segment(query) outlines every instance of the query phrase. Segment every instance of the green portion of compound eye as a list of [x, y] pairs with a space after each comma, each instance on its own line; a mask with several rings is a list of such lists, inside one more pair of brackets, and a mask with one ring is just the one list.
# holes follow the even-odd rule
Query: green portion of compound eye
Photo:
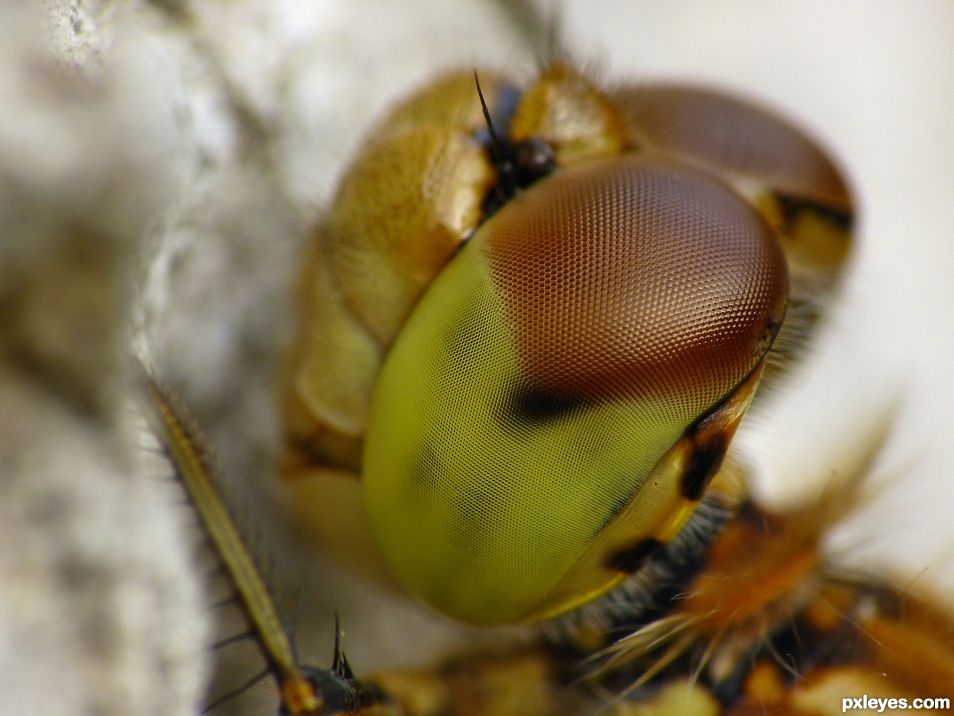
[[[753, 378], [782, 319], [786, 288], [785, 262], [770, 230], [747, 204], [716, 179], [683, 166], [635, 157], [594, 162], [560, 172], [517, 197], [481, 227], [426, 291], [391, 349], [375, 387], [364, 452], [363, 489], [370, 519], [385, 558], [405, 588], [448, 614], [475, 623], [515, 622], [551, 616], [595, 597], [626, 576], [624, 555], [643, 540], [668, 541], [688, 517], [706, 481], [716, 472], [726, 445], [752, 393]], [[700, 440], [698, 426], [717, 413], [721, 421]]]

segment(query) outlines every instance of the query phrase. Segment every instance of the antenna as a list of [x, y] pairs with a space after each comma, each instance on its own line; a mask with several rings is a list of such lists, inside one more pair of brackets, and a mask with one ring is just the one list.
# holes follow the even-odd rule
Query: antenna
[[146, 392], [157, 436], [174, 469], [175, 476], [183, 487], [231, 586], [248, 625], [247, 632], [225, 639], [224, 644], [249, 637], [255, 640], [266, 662], [266, 668], [243, 685], [215, 700], [205, 710], [210, 710], [241, 693], [270, 672], [278, 683], [281, 696], [281, 712], [290, 716], [332, 716], [383, 701], [385, 697], [377, 688], [355, 681], [340, 646], [341, 630], [336, 618], [335, 651], [332, 670], [303, 666], [297, 661], [292, 644], [279, 617], [272, 597], [222, 496], [215, 474], [202, 448], [197, 432], [183, 410], [147, 368], [143, 367]]
[[499, 180], [495, 187], [496, 200], [501, 205], [511, 198], [516, 194], [518, 187], [515, 168], [512, 162], [508, 157], [508, 152], [505, 145], [499, 139], [494, 128], [493, 121], [480, 85], [477, 71], [475, 69], [474, 77], [478, 95], [490, 140], [490, 154], [499, 175]]

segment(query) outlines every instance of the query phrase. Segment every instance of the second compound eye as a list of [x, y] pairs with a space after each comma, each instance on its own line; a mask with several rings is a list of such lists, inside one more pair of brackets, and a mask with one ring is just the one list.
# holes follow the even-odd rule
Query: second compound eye
[[626, 576], [617, 555], [631, 553], [635, 544], [664, 544], [681, 528], [720, 459], [751, 395], [761, 363], [783, 318], [787, 285], [786, 263], [770, 229], [750, 206], [717, 178], [679, 164], [631, 156], [584, 163], [555, 173], [514, 198], [480, 228], [425, 292], [391, 349], [375, 387], [364, 453], [363, 486], [368, 512], [385, 557], [406, 588], [445, 612], [466, 620], [487, 623], [536, 619], [556, 614], [597, 596]]

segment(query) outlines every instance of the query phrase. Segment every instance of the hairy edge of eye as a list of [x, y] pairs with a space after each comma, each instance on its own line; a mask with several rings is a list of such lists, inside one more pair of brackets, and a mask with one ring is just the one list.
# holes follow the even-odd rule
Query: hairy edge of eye
[[514, 198], [480, 228], [425, 292], [389, 353], [375, 388], [363, 460], [362, 488], [372, 525], [386, 560], [408, 591], [449, 615], [478, 624], [530, 621], [552, 616], [591, 600], [628, 576], [617, 557], [636, 544], [670, 541], [694, 510], [754, 392], [762, 361], [782, 321], [788, 292], [785, 259], [770, 228], [747, 203], [716, 177], [676, 163], [632, 155], [584, 163], [555, 173]]

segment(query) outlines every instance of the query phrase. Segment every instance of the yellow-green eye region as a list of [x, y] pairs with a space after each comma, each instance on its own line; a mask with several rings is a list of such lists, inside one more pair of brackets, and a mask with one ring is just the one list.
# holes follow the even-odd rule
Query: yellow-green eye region
[[586, 163], [558, 172], [519, 195], [481, 226], [424, 293], [389, 352], [374, 390], [363, 459], [363, 489], [373, 529], [393, 572], [409, 591], [454, 617], [477, 623], [515, 622], [552, 616], [597, 596], [637, 569], [641, 557], [672, 538], [688, 517], [718, 466], [755, 387], [761, 363], [784, 316], [787, 282], [784, 258], [771, 230], [745, 201], [713, 176], [678, 164], [630, 156]]

